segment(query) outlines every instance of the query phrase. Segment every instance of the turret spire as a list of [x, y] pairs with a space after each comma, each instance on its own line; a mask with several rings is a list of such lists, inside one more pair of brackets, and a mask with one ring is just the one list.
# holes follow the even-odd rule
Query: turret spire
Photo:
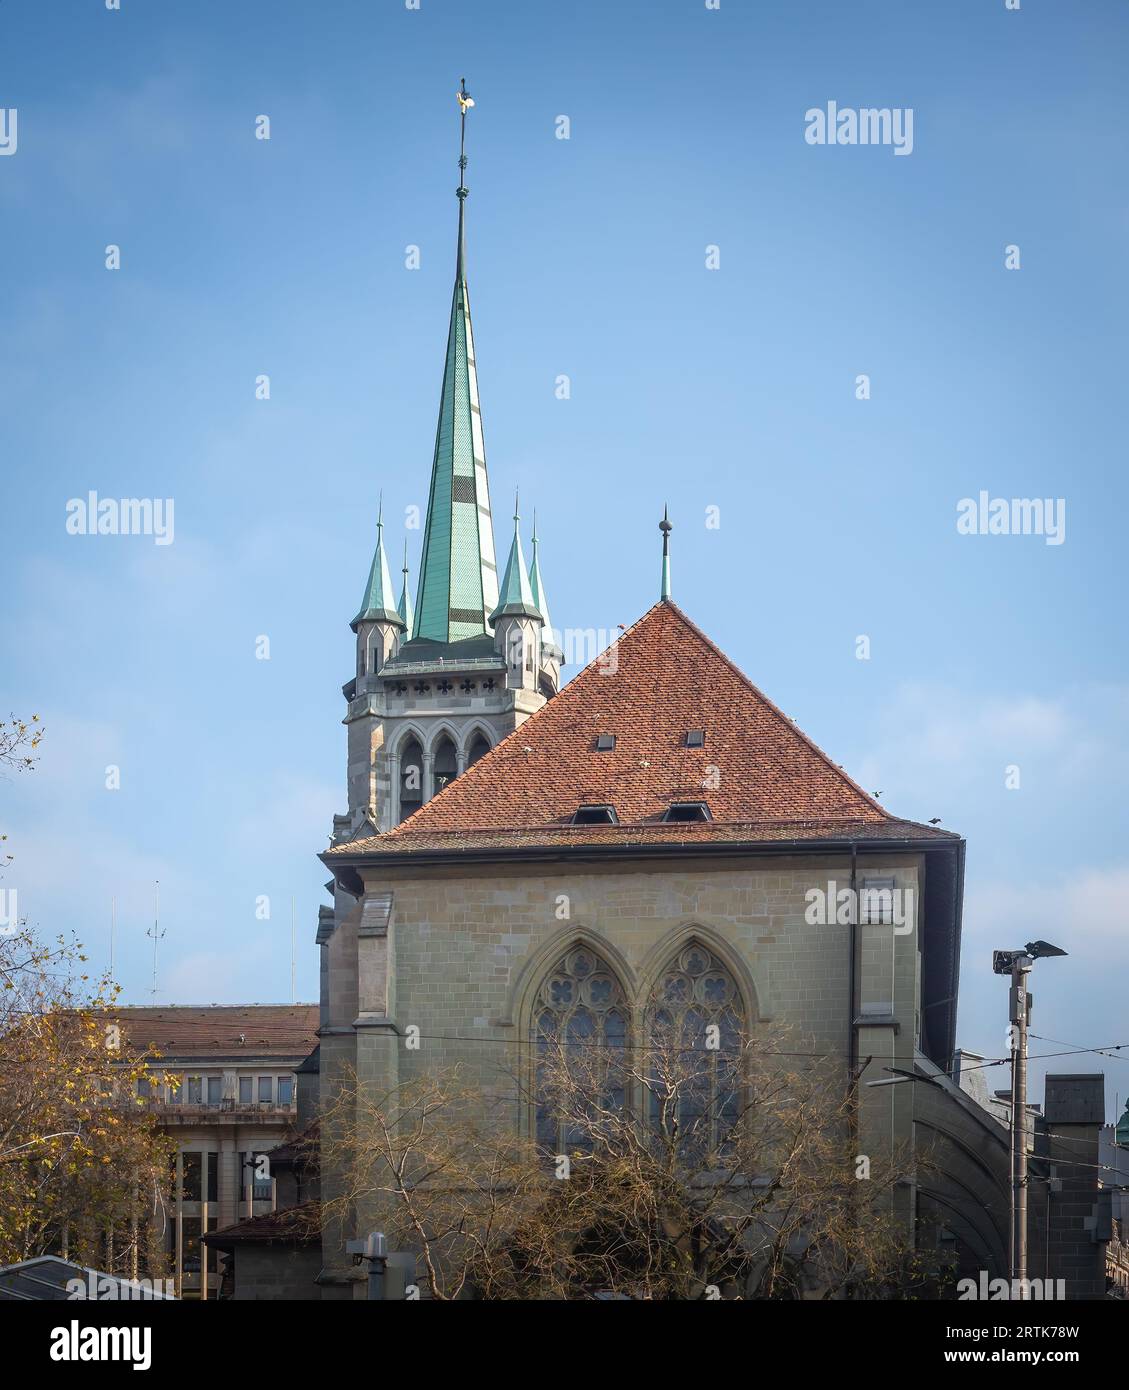
[[515, 492], [514, 534], [502, 583], [498, 605], [489, 616], [492, 623], [502, 616], [526, 616], [536, 618], [542, 617], [534, 599], [520, 541], [518, 499]]
[[411, 638], [414, 621], [414, 611], [410, 594], [409, 583], [408, 544], [405, 537], [404, 546], [404, 556], [402, 570], [402, 588], [397, 610], [404, 625], [407, 638]]
[[404, 624], [392, 601], [393, 590], [383, 542], [382, 493], [378, 509], [376, 547], [361, 608], [351, 623], [354, 632], [362, 621], [383, 621], [402, 628]]
[[559, 650], [552, 624], [540, 569], [536, 511], [534, 511], [532, 541], [532, 560], [529, 574], [531, 591], [534, 603], [539, 611], [543, 622], [542, 635], [542, 643], [544, 647], [554, 650]]
[[465, 138], [467, 112], [474, 104], [462, 82], [457, 97], [460, 109], [459, 204], [457, 265], [419, 581], [414, 637], [445, 643], [489, 634], [489, 615], [498, 602], [497, 574], [465, 261], [465, 201], [467, 196]]
[[663, 520], [659, 524], [659, 528], [662, 533], [662, 567], [660, 601], [669, 601], [671, 597], [669, 550], [669, 534], [673, 528], [668, 518], [668, 510], [665, 504]]

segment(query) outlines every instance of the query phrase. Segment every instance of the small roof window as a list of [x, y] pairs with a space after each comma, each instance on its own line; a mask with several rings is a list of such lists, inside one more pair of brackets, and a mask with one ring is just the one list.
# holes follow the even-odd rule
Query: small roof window
[[605, 824], [618, 824], [617, 818], [614, 807], [609, 804], [586, 804], [579, 806], [572, 818], [572, 823], [578, 825]]
[[707, 802], [701, 801], [680, 801], [671, 803], [664, 814], [663, 820], [669, 822], [695, 822], [708, 821], [712, 819]]
[[596, 736], [595, 751], [613, 751], [616, 746], [616, 735], [608, 733], [601, 733]]
[[705, 729], [690, 729], [686, 735], [686, 747], [703, 747], [705, 742]]

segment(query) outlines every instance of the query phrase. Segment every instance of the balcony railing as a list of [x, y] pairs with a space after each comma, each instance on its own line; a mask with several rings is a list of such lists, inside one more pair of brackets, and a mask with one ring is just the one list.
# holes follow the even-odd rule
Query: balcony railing
[[240, 1101], [227, 1099], [215, 1102], [203, 1101], [190, 1101], [156, 1096], [138, 1097], [139, 1104], [147, 1109], [171, 1114], [219, 1116], [225, 1114], [265, 1114], [290, 1115], [296, 1112], [296, 1102], [260, 1101]]

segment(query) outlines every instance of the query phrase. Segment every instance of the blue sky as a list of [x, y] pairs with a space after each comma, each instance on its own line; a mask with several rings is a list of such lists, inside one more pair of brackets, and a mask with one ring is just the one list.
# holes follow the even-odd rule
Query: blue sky
[[[298, 921], [298, 997], [316, 997], [315, 927], [331, 813], [345, 807], [341, 683], [352, 674], [351, 618], [366, 578], [379, 488], [397, 558], [405, 507], [425, 504], [453, 268], [459, 75], [477, 99], [469, 136], [469, 265], [489, 468], [500, 537], [515, 485], [539, 516], [545, 582], [559, 626], [609, 628], [635, 620], [658, 595], [658, 516], [671, 504], [674, 597], [787, 713], [898, 815], [941, 818], [969, 838], [961, 1040], [999, 1056], [1007, 990], [988, 970], [990, 948], [1043, 936], [1069, 947], [1070, 959], [1037, 968], [1035, 1032], [1081, 1046], [1129, 1041], [1129, 900], [1124, 421], [1129, 194], [1122, 120], [1129, 14], [1117, 0], [900, 3], [583, 2], [562, 6], [442, 0], [240, 6], [217, 2], [9, 3], [0, 17], [0, 107], [18, 108], [18, 151], [0, 162], [3, 519], [0, 700], [48, 726], [40, 768], [0, 786], [21, 911], [44, 930], [74, 927], [105, 960], [111, 896], [117, 896], [119, 973], [131, 1001], [148, 1001], [153, 880], [161, 880], [161, 999], [203, 1003], [290, 998], [290, 899]], [[103, 497], [173, 497], [176, 541], [67, 535], [65, 504], [94, 488]], [[914, 109], [914, 152], [805, 143], [805, 111], [827, 104]], [[979, 495], [1066, 499], [1066, 537], [957, 535], [957, 501]], [[1106, 1069], [1108, 1097], [1129, 1095], [1129, 1066], [1082, 1056], [1052, 1066]], [[271, 401], [254, 399], [258, 374], [271, 375]], [[270, 115], [271, 141], [253, 138], [257, 115]], [[122, 269], [104, 269], [109, 243], [121, 246]], [[1020, 247], [1021, 270], [1005, 270], [1005, 246]], [[121, 767], [121, 790], [105, 790], [107, 765]]]

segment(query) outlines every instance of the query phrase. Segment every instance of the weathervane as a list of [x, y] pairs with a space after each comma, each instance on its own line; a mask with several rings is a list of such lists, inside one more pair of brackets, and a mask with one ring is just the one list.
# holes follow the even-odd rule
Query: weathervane
[[460, 200], [465, 199], [468, 193], [465, 183], [465, 171], [467, 164], [467, 158], [465, 154], [465, 144], [466, 116], [468, 109], [475, 105], [473, 98], [466, 92], [465, 78], [460, 78], [460, 90], [455, 94], [461, 111], [460, 148], [459, 166], [460, 170], [460, 184], [456, 194]]

